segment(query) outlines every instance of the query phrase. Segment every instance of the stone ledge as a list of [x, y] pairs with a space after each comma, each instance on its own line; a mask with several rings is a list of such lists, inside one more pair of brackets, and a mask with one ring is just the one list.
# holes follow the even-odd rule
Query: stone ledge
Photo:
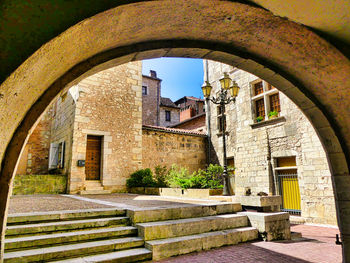
[[250, 125], [252, 129], [258, 128], [274, 124], [282, 122], [285, 122], [286, 120], [286, 118], [282, 116], [280, 117], [276, 117], [278, 118], [271, 119], [264, 121], [258, 122]]
[[278, 240], [290, 240], [291, 238], [290, 226], [289, 215], [287, 212], [273, 212], [269, 213], [249, 212], [239, 212], [238, 214], [246, 215], [248, 218], [251, 225], [252, 226], [258, 229], [260, 235], [263, 239], [267, 241]]
[[282, 204], [282, 197], [278, 195], [274, 196], [233, 196], [232, 199], [233, 202], [238, 202], [242, 204], [240, 205], [247, 206], [263, 207], [270, 206], [278, 206]]

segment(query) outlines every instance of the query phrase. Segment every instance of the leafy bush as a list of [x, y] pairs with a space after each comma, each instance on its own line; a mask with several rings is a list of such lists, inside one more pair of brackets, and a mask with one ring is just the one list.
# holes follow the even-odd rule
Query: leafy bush
[[148, 168], [145, 169], [136, 171], [132, 174], [131, 175], [129, 179], [127, 179], [127, 186], [130, 187], [155, 187], [157, 184], [155, 180], [153, 178], [152, 171]]
[[168, 185], [167, 178], [168, 180], [168, 170], [166, 166], [162, 166], [158, 165], [154, 168], [154, 178], [157, 184], [157, 187], [167, 187]]
[[278, 112], [276, 111], [270, 111], [268, 115], [268, 117], [277, 116], [278, 116]]
[[189, 188], [191, 184], [190, 181], [191, 176], [186, 168], [182, 167], [178, 167], [178, 166], [174, 164], [170, 169], [168, 173], [168, 183], [169, 187], [173, 188], [177, 188], [179, 187], [184, 189]]

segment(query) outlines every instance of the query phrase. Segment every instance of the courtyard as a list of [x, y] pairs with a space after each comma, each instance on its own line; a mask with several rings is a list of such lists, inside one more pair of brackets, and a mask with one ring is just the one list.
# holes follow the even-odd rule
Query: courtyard
[[[337, 228], [324, 226], [310, 225], [291, 225], [291, 231], [301, 233], [302, 237], [295, 236], [290, 240], [274, 241], [270, 242], [256, 241], [231, 246], [227, 246], [207, 251], [193, 253], [166, 259], [158, 262], [236, 262], [241, 263], [254, 262], [279, 263], [286, 262], [305, 263], [309, 262], [322, 263], [334, 263], [341, 262], [341, 246], [335, 244], [335, 236], [340, 233]], [[218, 202], [211, 200], [190, 199], [182, 198], [153, 196], [149, 195], [123, 194], [110, 194], [106, 195], [89, 195], [85, 196], [69, 195], [20, 195], [11, 197], [9, 209], [9, 216], [20, 213], [28, 213], [32, 215], [37, 213], [64, 210], [85, 210], [103, 208], [143, 208], [190, 207], [199, 204], [217, 204]]]

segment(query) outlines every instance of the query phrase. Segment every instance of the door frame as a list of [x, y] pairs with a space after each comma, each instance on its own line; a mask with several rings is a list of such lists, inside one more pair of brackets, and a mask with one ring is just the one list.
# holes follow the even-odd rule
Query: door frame
[[[103, 163], [103, 158], [102, 160], [103, 154], [103, 137], [105, 136], [95, 135], [87, 134], [86, 137], [86, 147], [85, 164], [85, 181], [101, 181], [103, 172], [103, 167], [102, 169]], [[86, 155], [87, 157], [88, 147], [88, 136], [98, 138], [100, 146], [99, 153], [100, 157], [99, 155], [99, 178], [97, 179], [87, 179], [86, 168], [87, 164]]]

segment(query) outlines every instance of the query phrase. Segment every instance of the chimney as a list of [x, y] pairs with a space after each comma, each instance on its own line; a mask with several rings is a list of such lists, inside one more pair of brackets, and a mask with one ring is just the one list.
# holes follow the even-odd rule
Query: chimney
[[150, 70], [150, 77], [155, 78], [157, 78], [157, 74], [156, 71], [152, 70]]

